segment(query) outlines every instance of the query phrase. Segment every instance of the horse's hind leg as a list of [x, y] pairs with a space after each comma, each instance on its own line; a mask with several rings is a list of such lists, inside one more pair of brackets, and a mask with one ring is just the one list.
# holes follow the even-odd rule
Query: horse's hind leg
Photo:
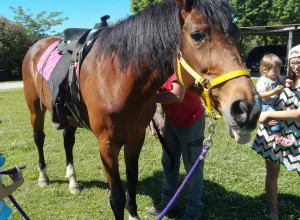
[[36, 145], [38, 150], [39, 160], [38, 164], [39, 174], [38, 186], [43, 187], [49, 184], [49, 178], [46, 171], [46, 165], [44, 155], [44, 149], [43, 151], [45, 135], [43, 130], [45, 114], [46, 110], [41, 110], [38, 102], [34, 102], [36, 103], [31, 106], [33, 107], [29, 107], [30, 111], [31, 122], [33, 129], [33, 133], [34, 141]]
[[129, 144], [125, 145], [124, 150], [125, 157], [126, 171], [127, 192], [126, 209], [128, 211], [130, 220], [136, 220], [140, 219], [137, 213], [136, 194], [136, 190], [138, 179], [138, 161], [141, 149], [143, 145], [145, 136], [144, 132], [143, 135], [135, 141]]
[[64, 135], [64, 146], [66, 154], [67, 165], [66, 174], [66, 178], [68, 178], [69, 182], [69, 189], [72, 194], [75, 194], [80, 192], [80, 188], [78, 182], [76, 178], [76, 173], [74, 168], [73, 159], [73, 148], [75, 141], [75, 133], [77, 128], [75, 127], [70, 126], [65, 129], [64, 130], [63, 137]]

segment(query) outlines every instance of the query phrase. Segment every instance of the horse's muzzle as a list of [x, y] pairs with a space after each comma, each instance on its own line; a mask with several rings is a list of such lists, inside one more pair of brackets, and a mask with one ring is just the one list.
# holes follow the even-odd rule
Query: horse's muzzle
[[238, 99], [233, 102], [230, 109], [230, 113], [232, 118], [239, 128], [240, 132], [238, 133], [248, 133], [252, 131], [256, 128], [258, 119], [260, 115], [261, 109], [261, 99], [257, 94], [256, 90], [255, 93], [255, 98], [253, 102], [254, 103], [250, 103], [245, 99]]

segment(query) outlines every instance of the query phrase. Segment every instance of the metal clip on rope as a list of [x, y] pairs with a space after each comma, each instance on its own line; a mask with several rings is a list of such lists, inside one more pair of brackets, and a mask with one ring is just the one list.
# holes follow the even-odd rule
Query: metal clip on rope
[[[203, 142], [203, 146], [204, 146], [208, 145], [210, 149], [213, 145], [213, 142], [212, 137], [215, 132], [214, 132], [216, 125], [217, 120], [214, 120], [210, 114], [208, 114], [209, 118], [210, 118], [210, 122], [208, 126], [208, 129], [209, 135]], [[210, 143], [210, 145], [206, 144], [209, 143]]]
[[[208, 150], [213, 146], [213, 142], [212, 137], [215, 132], [214, 133], [215, 126], [216, 128], [216, 123], [217, 121], [213, 119], [211, 115], [209, 113], [208, 115], [210, 118], [210, 122], [208, 126], [209, 135], [208, 138], [206, 138], [203, 142], [203, 148], [201, 153], [198, 159], [199, 161], [204, 160], [204, 158]], [[210, 143], [210, 145], [209, 145], [206, 143]]]

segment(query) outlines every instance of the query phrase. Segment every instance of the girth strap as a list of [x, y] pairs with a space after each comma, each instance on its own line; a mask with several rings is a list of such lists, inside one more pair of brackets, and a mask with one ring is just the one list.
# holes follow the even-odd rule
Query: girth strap
[[79, 81], [81, 65], [84, 59], [86, 54], [90, 51], [95, 40], [95, 36], [101, 31], [106, 28], [108, 24], [107, 24], [106, 20], [111, 17], [107, 15], [102, 17], [101, 18], [101, 23], [97, 26], [90, 30], [84, 33], [77, 42], [74, 49], [72, 54], [71, 63], [69, 67], [68, 84], [70, 92], [70, 97], [67, 97], [67, 105], [69, 109], [74, 117], [80, 124], [80, 125], [86, 127], [84, 128], [90, 129], [90, 128], [81, 116], [78, 106], [80, 102], [80, 88]]

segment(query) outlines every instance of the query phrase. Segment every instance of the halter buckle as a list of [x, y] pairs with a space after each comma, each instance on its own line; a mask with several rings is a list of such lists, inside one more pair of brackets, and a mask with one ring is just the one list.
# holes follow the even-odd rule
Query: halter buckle
[[197, 79], [195, 79], [194, 86], [194, 87], [198, 88], [199, 84]]
[[180, 51], [177, 55], [177, 62], [179, 62], [180, 64], [182, 57], [182, 52]]
[[206, 78], [202, 84], [201, 84], [203, 88], [204, 89], [208, 89], [209, 91], [213, 88], [212, 87], [209, 80], [207, 79]]

